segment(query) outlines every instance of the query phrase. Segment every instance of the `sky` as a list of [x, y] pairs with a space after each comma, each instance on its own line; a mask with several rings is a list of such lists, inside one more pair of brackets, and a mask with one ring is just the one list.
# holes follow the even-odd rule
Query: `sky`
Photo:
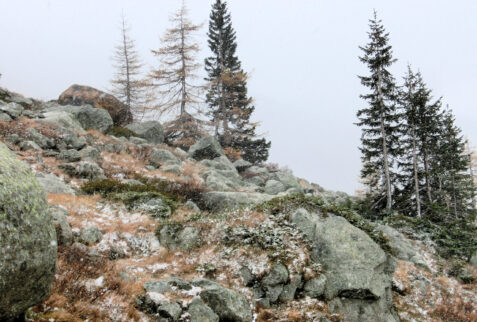
[[[366, 75], [367, 69], [357, 58], [361, 53], [359, 47], [367, 43], [368, 22], [375, 9], [389, 34], [396, 61], [391, 70], [400, 83], [409, 63], [423, 74], [424, 79], [436, 98], [442, 96], [443, 102], [453, 108], [457, 124], [473, 145], [477, 145], [477, 110], [474, 96], [477, 88], [477, 0], [395, 0], [229, 0], [228, 4], [237, 38], [237, 53], [245, 71], [249, 73], [248, 89], [255, 102], [254, 121], [261, 121], [258, 131], [272, 142], [269, 161], [288, 167], [297, 175], [331, 190], [338, 190], [352, 193], [362, 188], [359, 181], [360, 162], [360, 130], [355, 124], [357, 110], [366, 106], [359, 96], [365, 91], [356, 75]], [[27, 96], [46, 100], [55, 99], [72, 84], [89, 85], [106, 91], [114, 71], [111, 60], [115, 46], [120, 41], [119, 20], [123, 11], [131, 27], [131, 35], [146, 66], [158, 66], [150, 50], [160, 47], [160, 38], [169, 26], [168, 18], [180, 7], [181, 0], [0, 0], [0, 86]], [[187, 0], [191, 21], [205, 24], [195, 38], [202, 48], [197, 60], [201, 61], [210, 54], [206, 44], [208, 17], [213, 0]]]

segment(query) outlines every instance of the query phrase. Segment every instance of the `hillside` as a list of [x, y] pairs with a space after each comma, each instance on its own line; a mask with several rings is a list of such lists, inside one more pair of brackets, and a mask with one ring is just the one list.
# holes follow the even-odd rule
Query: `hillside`
[[[477, 321], [476, 254], [467, 263], [446, 260], [440, 256], [429, 233], [396, 218], [385, 222], [367, 220], [356, 208], [358, 197], [330, 191], [293, 175], [291, 171], [272, 164], [255, 165], [226, 154], [214, 137], [203, 137], [187, 151], [164, 144], [163, 125], [153, 121], [131, 124], [126, 127], [114, 126], [121, 113], [92, 98], [91, 102], [41, 102], [0, 88], [0, 250], [0, 318], [9, 321], [22, 320], [24, 311], [27, 321], [393, 321]], [[52, 253], [56, 249], [56, 270]]]

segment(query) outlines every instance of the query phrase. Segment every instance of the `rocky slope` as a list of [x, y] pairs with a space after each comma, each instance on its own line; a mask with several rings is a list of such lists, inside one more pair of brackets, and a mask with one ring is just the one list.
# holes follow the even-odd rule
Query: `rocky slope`
[[[431, 241], [410, 239], [390, 226], [369, 222], [347, 207], [353, 199], [345, 194], [327, 191], [272, 165], [254, 166], [243, 160], [230, 161], [214, 138], [203, 138], [187, 152], [162, 144], [164, 137], [161, 124], [155, 122], [135, 123], [123, 128], [114, 127], [114, 121], [106, 110], [95, 107], [95, 96], [88, 87], [88, 106], [75, 95], [74, 106], [34, 100], [0, 89], [0, 142], [0, 201], [1, 250], [0, 267], [0, 319], [13, 319], [34, 304], [26, 313], [27, 319], [37, 321], [414, 321], [476, 321], [477, 292], [473, 279], [477, 271], [469, 265], [460, 280], [448, 276], [449, 264], [437, 256]], [[56, 249], [52, 226], [56, 227], [57, 263], [56, 273], [51, 258]], [[14, 263], [19, 263], [28, 257], [26, 271]], [[16, 235], [3, 228], [16, 226]], [[14, 164], [7, 172], [3, 164]], [[47, 289], [55, 273], [49, 294]], [[25, 199], [22, 194], [35, 195]]]

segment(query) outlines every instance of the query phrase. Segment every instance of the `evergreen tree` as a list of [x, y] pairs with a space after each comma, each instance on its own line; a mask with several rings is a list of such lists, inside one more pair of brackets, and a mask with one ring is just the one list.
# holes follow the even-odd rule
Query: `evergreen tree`
[[[400, 200], [413, 204], [412, 208], [414, 208], [418, 217], [421, 217], [423, 206], [426, 208], [433, 202], [432, 193], [432, 179], [435, 175], [433, 167], [433, 161], [438, 153], [436, 149], [438, 141], [440, 135], [439, 126], [441, 118], [441, 100], [439, 99], [432, 102], [432, 93], [427, 87], [420, 72], [415, 74], [409, 65], [407, 74], [404, 80], [404, 84], [400, 100], [404, 114], [405, 123], [404, 121], [401, 128], [403, 135], [401, 139], [403, 151], [402, 159], [399, 164], [401, 171], [401, 183], [404, 193]], [[424, 205], [422, 199], [422, 191], [427, 198]], [[412, 210], [408, 207], [407, 211]]]
[[159, 50], [152, 50], [153, 54], [159, 57], [161, 64], [159, 68], [152, 71], [151, 76], [162, 100], [159, 104], [160, 115], [172, 115], [172, 121], [165, 123], [165, 130], [166, 142], [187, 149], [204, 135], [202, 128], [202, 121], [194, 115], [200, 112], [200, 99], [203, 87], [196, 84], [197, 74], [200, 65], [196, 60], [196, 55], [199, 50], [199, 46], [193, 39], [194, 33], [202, 27], [192, 23], [187, 17], [188, 12], [184, 4], [171, 19], [172, 28], [168, 29], [162, 39], [163, 45]]
[[116, 73], [111, 81], [112, 88], [111, 93], [114, 95], [128, 107], [128, 109], [135, 117], [140, 116], [146, 104], [146, 91], [148, 87], [147, 82], [141, 77], [143, 64], [135, 47], [134, 41], [129, 35], [130, 28], [127, 23], [123, 14], [121, 17], [121, 42], [115, 49], [113, 60], [113, 65], [116, 69]]
[[357, 125], [362, 128], [361, 146], [363, 167], [361, 174], [369, 187], [374, 203], [373, 208], [391, 210], [393, 205], [393, 196], [398, 175], [394, 166], [401, 150], [399, 143], [400, 135], [399, 126], [402, 116], [397, 107], [397, 92], [394, 78], [388, 68], [397, 60], [392, 58], [392, 47], [389, 43], [389, 36], [375, 12], [374, 18], [370, 20], [370, 29], [368, 33], [370, 41], [366, 46], [360, 48], [364, 54], [359, 59], [368, 66], [370, 72], [369, 76], [360, 76], [361, 83], [371, 91], [366, 94], [360, 96], [368, 102], [368, 107], [359, 110], [357, 114], [359, 121]]
[[228, 12], [226, 3], [220, 0], [216, 0], [212, 7], [209, 24], [208, 38], [208, 44], [213, 55], [205, 59], [205, 69], [208, 75], [206, 79], [209, 83], [208, 91], [206, 98], [209, 108], [209, 115], [215, 128], [215, 135], [223, 147], [241, 150], [243, 158], [253, 163], [258, 163], [267, 159], [271, 143], [263, 139], [256, 139], [256, 124], [250, 122], [250, 118], [255, 108], [252, 104], [252, 100], [247, 94], [247, 74], [242, 70], [240, 61], [236, 55], [236, 35], [231, 22], [231, 17]]

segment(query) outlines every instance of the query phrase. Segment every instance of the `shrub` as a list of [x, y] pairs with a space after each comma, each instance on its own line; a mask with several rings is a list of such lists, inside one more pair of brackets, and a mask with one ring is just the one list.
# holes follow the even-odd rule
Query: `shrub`
[[141, 136], [133, 131], [123, 127], [117, 126], [115, 126], [109, 130], [107, 134], [110, 135], [118, 137], [124, 137], [128, 138], [133, 137], [141, 137]]

